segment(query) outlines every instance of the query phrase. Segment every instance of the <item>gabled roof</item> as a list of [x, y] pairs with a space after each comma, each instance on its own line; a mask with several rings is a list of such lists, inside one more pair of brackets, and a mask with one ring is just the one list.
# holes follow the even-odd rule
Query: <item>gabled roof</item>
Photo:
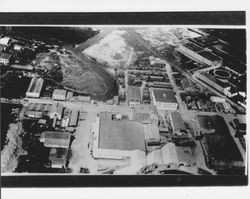
[[41, 139], [44, 139], [44, 146], [49, 147], [67, 148], [69, 147], [70, 142], [71, 134], [67, 132], [58, 132], [50, 131], [46, 131], [41, 134]]

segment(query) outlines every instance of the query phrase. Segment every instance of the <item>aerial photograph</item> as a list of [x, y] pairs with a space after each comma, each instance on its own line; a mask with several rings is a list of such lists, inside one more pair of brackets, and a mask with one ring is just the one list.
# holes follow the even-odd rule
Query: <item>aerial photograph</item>
[[79, 26], [35, 26], [0, 26], [0, 63], [1, 129], [1, 175], [41, 175], [45, 174], [68, 175], [224, 175], [247, 176], [246, 132], [246, 30], [239, 28], [234, 29], [162, 25], [134, 26]]

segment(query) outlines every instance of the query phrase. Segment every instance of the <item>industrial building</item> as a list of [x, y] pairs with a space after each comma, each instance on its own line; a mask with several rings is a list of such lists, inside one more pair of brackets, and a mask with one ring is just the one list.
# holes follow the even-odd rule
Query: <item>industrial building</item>
[[133, 117], [133, 120], [146, 124], [156, 124], [158, 125], [159, 116], [157, 110], [157, 108], [153, 105], [140, 104], [135, 106]]
[[154, 67], [160, 68], [164, 68], [166, 65], [166, 63], [162, 60], [159, 58], [153, 57], [155, 56], [150, 56], [149, 59], [150, 65]]
[[61, 120], [62, 118], [63, 112], [63, 108], [64, 108], [62, 104], [60, 103], [53, 103], [51, 108], [50, 115], [50, 119], [54, 119], [52, 118], [57, 117], [57, 119]]
[[93, 125], [92, 129], [94, 134], [93, 153], [94, 158], [120, 159], [131, 156], [131, 151], [137, 150], [145, 152], [145, 145], [143, 129], [143, 125], [138, 122], [130, 120], [125, 120], [121, 119], [121, 115], [113, 114], [109, 112], [101, 112], [99, 117], [97, 117], [96, 121]]
[[174, 166], [180, 167], [179, 166], [191, 167], [196, 165], [194, 155], [191, 148], [190, 147], [176, 146], [174, 143], [170, 142], [165, 145], [160, 149], [155, 150], [147, 154], [147, 165], [150, 165], [155, 164], [159, 166], [161, 165]]
[[7, 53], [0, 52], [0, 64], [4, 64], [2, 65], [7, 66], [10, 64], [12, 55]]
[[13, 49], [16, 51], [20, 52], [25, 48], [23, 46], [18, 44], [14, 44]]
[[185, 91], [185, 92], [189, 93], [197, 91], [196, 90], [196, 86], [194, 82], [189, 79], [189, 78], [186, 77], [181, 80], [181, 84], [183, 88]]
[[69, 125], [67, 126], [72, 127], [76, 127], [78, 122], [79, 112], [78, 110], [72, 110], [72, 112], [70, 118]]
[[216, 115], [212, 116], [202, 115], [198, 115], [196, 118], [198, 125], [203, 136], [202, 143], [204, 144], [205, 148], [208, 158], [207, 163], [209, 167], [219, 171], [238, 170], [244, 170], [244, 162], [241, 154], [234, 140], [229, 131], [229, 129], [223, 117]]
[[55, 89], [52, 95], [52, 99], [54, 100], [65, 101], [66, 99], [67, 91], [62, 89]]
[[178, 105], [175, 95], [175, 92], [173, 90], [167, 89], [158, 89], [154, 88], [153, 90], [152, 88], [152, 94], [153, 104], [160, 110], [171, 110], [173, 111], [177, 109]]
[[68, 101], [72, 99], [73, 97], [73, 92], [69, 91], [68, 91], [66, 96], [66, 100], [68, 100]]
[[171, 83], [169, 82], [164, 82], [152, 81], [154, 82], [150, 82], [149, 81], [148, 86], [156, 88], [160, 88], [173, 89], [173, 87]]
[[222, 63], [222, 58], [217, 56], [212, 53], [207, 51], [203, 51], [198, 53], [182, 45], [179, 45], [177, 49], [177, 51], [189, 58], [199, 63], [204, 64], [210, 66], [215, 66], [220, 67]]
[[230, 89], [231, 87], [228, 83], [224, 83], [224, 82], [218, 80], [209, 74], [207, 73], [198, 73], [196, 77], [204, 83], [215, 89], [220, 92], [226, 94], [224, 95], [228, 95], [230, 93]]
[[51, 109], [51, 104], [32, 103], [29, 103], [25, 110], [24, 115], [31, 118], [38, 118], [49, 117], [49, 116]]
[[182, 117], [180, 113], [176, 111], [175, 112], [171, 112], [170, 115], [170, 121], [172, 129], [174, 135], [182, 135], [184, 131], [185, 132], [186, 132], [186, 128]]
[[176, 146], [174, 143], [167, 143], [166, 145], [161, 148], [162, 155], [163, 159], [163, 163], [167, 165], [172, 164], [180, 166], [194, 166], [195, 164], [195, 160], [194, 155], [191, 148], [189, 147]]
[[26, 93], [26, 97], [35, 98], [39, 98], [41, 93], [44, 81], [42, 78], [33, 77], [29, 85], [28, 89]]
[[71, 136], [71, 134], [67, 132], [50, 131], [46, 131], [42, 133], [40, 138], [40, 142], [43, 142], [45, 147], [58, 148], [69, 148]]
[[141, 100], [141, 96], [139, 87], [133, 86], [129, 86], [128, 89], [128, 105], [132, 108], [134, 108], [136, 104], [140, 104]]

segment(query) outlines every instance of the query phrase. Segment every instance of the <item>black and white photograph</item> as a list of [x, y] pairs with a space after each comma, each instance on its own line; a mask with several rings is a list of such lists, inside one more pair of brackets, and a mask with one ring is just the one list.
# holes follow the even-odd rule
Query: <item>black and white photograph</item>
[[[63, 24], [30, 24], [28, 19], [27, 24], [16, 25], [14, 24], [0, 25], [0, 62], [1, 72], [0, 76], [1, 108], [1, 175], [8, 186], [12, 183], [16, 186], [22, 186], [22, 180], [12, 182], [7, 179], [31, 179], [29, 187], [36, 178], [57, 178], [60, 187], [60, 178], [76, 177], [90, 180], [90, 186], [95, 186], [90, 179], [122, 179], [127, 176], [139, 180], [142, 176], [153, 180], [158, 178], [162, 181], [178, 177], [174, 184], [184, 177], [194, 177], [197, 182], [205, 177], [209, 179], [228, 179], [232, 178], [244, 179], [237, 184], [245, 184], [248, 170], [246, 119], [247, 83], [246, 27], [233, 24], [229, 26], [218, 25], [180, 24], [149, 24], [145, 23], [136, 25], [111, 24]], [[121, 185], [130, 186], [129, 182], [125, 183], [121, 181]], [[84, 186], [89, 186], [85, 179]], [[150, 185], [159, 184], [151, 181]]]

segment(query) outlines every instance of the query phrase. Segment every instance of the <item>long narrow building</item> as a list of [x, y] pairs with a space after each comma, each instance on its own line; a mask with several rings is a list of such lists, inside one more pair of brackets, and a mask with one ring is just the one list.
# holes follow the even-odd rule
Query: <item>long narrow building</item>
[[33, 77], [31, 81], [27, 91], [26, 93], [26, 97], [35, 98], [39, 98], [40, 96], [44, 81], [42, 78]]

